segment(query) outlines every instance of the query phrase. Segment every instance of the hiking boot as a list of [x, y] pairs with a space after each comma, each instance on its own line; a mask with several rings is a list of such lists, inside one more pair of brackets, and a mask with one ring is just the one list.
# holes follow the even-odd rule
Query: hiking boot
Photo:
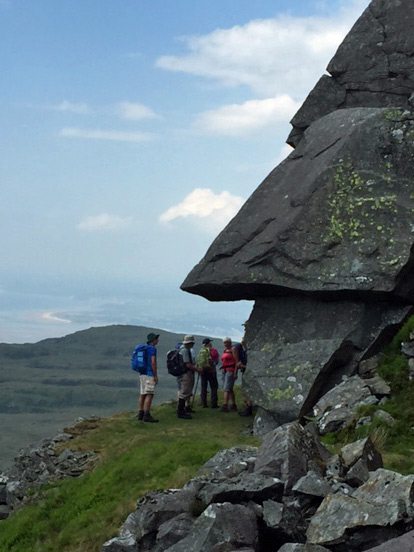
[[228, 406], [226, 405], [222, 405], [220, 408], [220, 412], [224, 412], [228, 413], [229, 411]]
[[195, 410], [190, 406], [186, 406], [185, 408], [185, 412], [188, 414], [195, 413]]
[[219, 408], [217, 404], [215, 404], [211, 405], [212, 410], [213, 409], [215, 409]]
[[237, 411], [237, 405], [235, 404], [233, 404], [229, 406], [229, 411]]
[[135, 417], [137, 420], [142, 421], [144, 417], [144, 411], [142, 410], [141, 409]]
[[154, 423], [158, 423], [159, 420], [153, 418], [149, 412], [146, 412], [143, 417], [143, 421], [145, 422]]
[[251, 416], [253, 413], [253, 407], [251, 406], [246, 406], [244, 410], [240, 412], [239, 413], [240, 416]]
[[185, 412], [178, 412], [177, 415], [178, 418], [185, 419], [192, 419], [192, 416], [189, 414]]
[[185, 406], [185, 401], [184, 399], [180, 399], [178, 400], [177, 413], [177, 417], [183, 419], [192, 419], [192, 416], [187, 412], [187, 408], [189, 408]]

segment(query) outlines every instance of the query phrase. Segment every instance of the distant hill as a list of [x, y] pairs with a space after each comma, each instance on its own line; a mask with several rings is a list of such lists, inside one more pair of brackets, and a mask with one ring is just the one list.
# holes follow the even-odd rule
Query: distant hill
[[[158, 347], [159, 380], [154, 401], [158, 404], [175, 398], [176, 380], [167, 373], [165, 366], [165, 354], [182, 339], [182, 335], [141, 326], [114, 325], [87, 329], [61, 338], [46, 339], [34, 344], [0, 344], [0, 381], [2, 391], [0, 395], [0, 415], [2, 419], [0, 461], [0, 468], [5, 466], [20, 448], [52, 434], [78, 417], [94, 415], [105, 416], [118, 412], [136, 410], [138, 391], [138, 377], [130, 368], [130, 357], [135, 344], [145, 343], [147, 334], [154, 331], [161, 336]], [[196, 336], [195, 350], [200, 349], [203, 336]]]

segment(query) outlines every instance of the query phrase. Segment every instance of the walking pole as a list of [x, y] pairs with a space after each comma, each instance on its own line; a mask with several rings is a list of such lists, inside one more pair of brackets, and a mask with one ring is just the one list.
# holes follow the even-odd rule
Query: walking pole
[[200, 373], [198, 373], [195, 389], [194, 394], [193, 392], [192, 407], [194, 407], [195, 395], [196, 397], [197, 389], [200, 377]]

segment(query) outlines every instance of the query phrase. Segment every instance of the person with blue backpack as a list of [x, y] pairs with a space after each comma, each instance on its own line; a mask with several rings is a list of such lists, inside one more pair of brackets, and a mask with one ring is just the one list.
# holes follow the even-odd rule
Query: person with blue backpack
[[152, 417], [150, 410], [155, 391], [155, 387], [158, 383], [157, 366], [157, 353], [156, 346], [158, 343], [159, 335], [154, 333], [147, 334], [147, 345], [138, 345], [134, 350], [131, 361], [133, 370], [139, 372], [140, 386], [140, 394], [138, 402], [138, 412], [137, 419], [144, 422], [155, 423], [159, 421]]

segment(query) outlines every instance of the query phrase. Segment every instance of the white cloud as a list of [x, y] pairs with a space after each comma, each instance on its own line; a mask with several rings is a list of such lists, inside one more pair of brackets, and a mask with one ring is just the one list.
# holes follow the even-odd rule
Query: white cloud
[[166, 224], [180, 218], [189, 218], [195, 221], [201, 219], [208, 224], [203, 223], [202, 227], [210, 232], [216, 233], [218, 229], [222, 228], [233, 218], [245, 201], [242, 197], [233, 195], [226, 191], [216, 194], [210, 189], [206, 188], [196, 188], [180, 203], [171, 207], [159, 217], [161, 223]]
[[209, 111], [199, 114], [193, 124], [193, 128], [199, 131], [208, 133], [234, 136], [247, 134], [251, 132], [279, 122], [288, 122], [299, 108], [301, 103], [295, 102], [289, 95], [284, 95], [273, 98], [261, 100], [251, 100], [241, 104], [226, 105], [214, 110]]
[[157, 118], [157, 115], [148, 107], [144, 105], [139, 103], [127, 102], [119, 102], [116, 107], [116, 113], [123, 119], [135, 121], [145, 119], [150, 119]]
[[106, 213], [99, 214], [101, 215], [91, 216], [87, 217], [77, 225], [78, 230], [89, 231], [114, 230], [123, 229], [129, 226], [132, 220], [129, 216], [124, 218], [114, 215], [110, 215]]
[[75, 138], [91, 139], [106, 140], [126, 142], [146, 142], [151, 141], [154, 137], [152, 134], [143, 132], [136, 131], [132, 132], [112, 130], [90, 129], [82, 129], [74, 127], [67, 127], [60, 130], [60, 135], [64, 137]]
[[87, 114], [91, 111], [89, 107], [86, 103], [75, 103], [64, 100], [59, 104], [51, 107], [54, 110], [64, 112], [70, 112], [80, 114]]
[[41, 315], [42, 320], [51, 321], [49, 322], [54, 322], [71, 323], [71, 321], [70, 320], [58, 317], [57, 315], [51, 312], [46, 312]]
[[283, 95], [290, 91], [290, 95], [296, 100], [303, 100], [306, 95], [318, 79], [355, 19], [368, 4], [369, 0], [359, 0], [350, 3], [339, 15], [334, 16], [297, 18], [285, 15], [266, 20], [254, 20], [242, 26], [236, 26], [229, 29], [219, 29], [207, 35], [181, 38], [188, 48], [188, 54], [161, 56], [156, 63], [157, 67], [171, 71], [183, 72], [215, 80], [218, 84], [226, 86], [246, 85], [262, 97], [271, 97]]

